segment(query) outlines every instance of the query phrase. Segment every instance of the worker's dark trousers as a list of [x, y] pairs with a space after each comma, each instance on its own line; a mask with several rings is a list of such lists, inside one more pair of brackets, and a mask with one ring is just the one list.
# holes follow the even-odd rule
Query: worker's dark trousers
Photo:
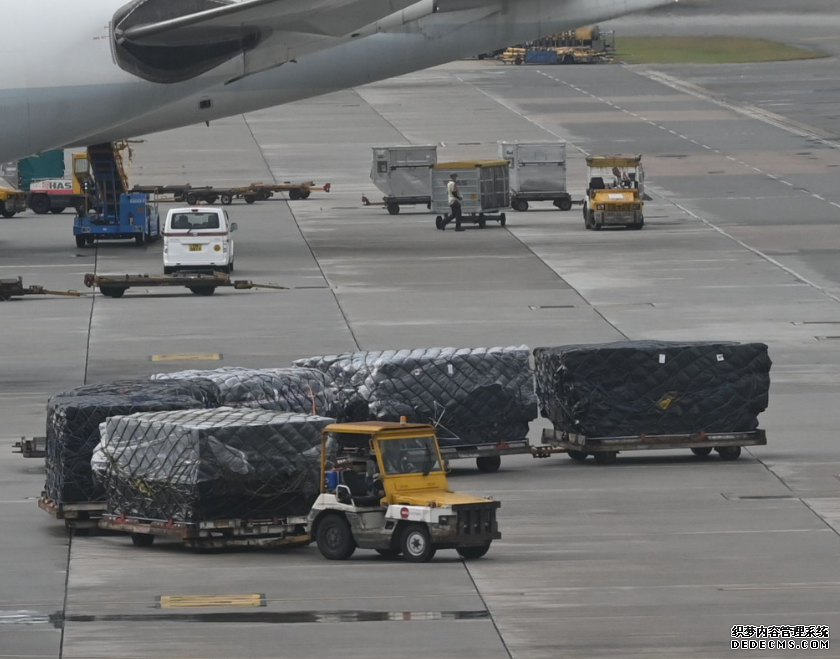
[[460, 202], [457, 201], [450, 205], [450, 213], [443, 218], [442, 225], [445, 228], [452, 220], [456, 220], [462, 218], [462, 213], [461, 206]]

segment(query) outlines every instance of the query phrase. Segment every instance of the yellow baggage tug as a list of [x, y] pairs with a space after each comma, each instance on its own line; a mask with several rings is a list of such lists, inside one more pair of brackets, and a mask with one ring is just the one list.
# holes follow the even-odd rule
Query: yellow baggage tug
[[402, 555], [410, 562], [430, 561], [438, 549], [454, 549], [465, 559], [481, 558], [489, 550], [492, 540], [500, 538], [496, 519], [497, 501], [450, 492], [434, 429], [431, 425], [387, 422], [361, 422], [329, 425], [324, 431], [322, 442], [322, 490], [310, 514], [311, 532], [323, 557], [332, 560], [348, 559], [357, 548], [372, 549], [384, 556]]

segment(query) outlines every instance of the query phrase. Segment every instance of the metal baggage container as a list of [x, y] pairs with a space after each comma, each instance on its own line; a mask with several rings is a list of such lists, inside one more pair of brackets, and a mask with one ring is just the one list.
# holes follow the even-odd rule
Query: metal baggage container
[[[451, 173], [457, 173], [459, 186], [463, 199], [461, 203], [463, 217], [462, 221], [476, 223], [483, 227], [488, 219], [497, 220], [503, 227], [506, 222], [506, 214], [500, 210], [510, 207], [510, 183], [508, 162], [504, 160], [473, 160], [441, 163], [434, 165], [431, 170], [432, 201], [431, 211], [438, 214], [447, 214], [450, 209], [448, 202], [447, 187]], [[486, 215], [500, 213], [497, 217], [488, 218]]]
[[510, 164], [511, 207], [520, 212], [528, 209], [530, 201], [552, 201], [560, 210], [569, 210], [572, 205], [571, 197], [567, 191], [566, 176], [566, 142], [533, 142], [529, 143], [499, 142], [499, 156], [507, 160]]
[[402, 205], [424, 204], [429, 206], [431, 197], [429, 168], [437, 162], [437, 147], [433, 145], [424, 145], [420, 146], [400, 146], [374, 147], [371, 180], [384, 195], [383, 202], [391, 214], [398, 214]]

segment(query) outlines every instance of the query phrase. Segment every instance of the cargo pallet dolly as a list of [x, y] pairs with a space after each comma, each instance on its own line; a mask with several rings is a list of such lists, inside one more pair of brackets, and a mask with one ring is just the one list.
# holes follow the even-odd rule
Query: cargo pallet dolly
[[246, 290], [262, 288], [277, 290], [289, 290], [288, 288], [274, 284], [257, 284], [248, 280], [232, 280], [228, 274], [216, 272], [211, 274], [200, 272], [188, 272], [184, 271], [173, 275], [150, 275], [146, 274], [132, 275], [102, 275], [86, 274], [84, 278], [85, 286], [89, 288], [98, 287], [102, 295], [114, 298], [121, 298], [127, 289], [134, 287], [186, 287], [194, 294], [207, 296], [212, 295], [217, 287], [229, 287], [235, 290]]
[[498, 221], [503, 228], [506, 224], [506, 213], [501, 211], [510, 206], [510, 188], [509, 165], [507, 160], [478, 160], [437, 163], [431, 167], [432, 198], [431, 211], [438, 214], [435, 221], [436, 229], [443, 229], [443, 215], [449, 213], [450, 209], [448, 200], [447, 185], [452, 174], [458, 174], [458, 183], [462, 198], [461, 204], [462, 218], [455, 221], [455, 230], [461, 232], [463, 223], [474, 223], [483, 229], [490, 220]]
[[432, 205], [429, 168], [437, 163], [437, 145], [410, 145], [406, 146], [385, 146], [373, 147], [373, 160], [370, 179], [383, 194], [382, 202], [373, 202], [366, 196], [362, 197], [363, 206], [384, 206], [392, 216], [399, 214], [402, 206], [415, 205], [424, 205], [430, 210]]
[[431, 197], [427, 196], [407, 197], [384, 197], [381, 202], [371, 202], [367, 196], [362, 196], [362, 204], [365, 206], [384, 206], [391, 215], [399, 215], [402, 206], [413, 205], [424, 205], [427, 209], [431, 209]]
[[584, 200], [574, 201], [567, 190], [566, 153], [566, 142], [498, 142], [498, 155], [510, 163], [510, 182], [511, 192], [510, 205], [513, 210], [524, 212], [529, 209], [529, 202], [538, 201], [550, 201], [561, 211], [570, 211], [573, 205], [582, 205]]
[[96, 528], [100, 519], [106, 510], [106, 501], [93, 501], [70, 503], [59, 503], [43, 495], [38, 501], [38, 506], [56, 519], [63, 520], [69, 532], [78, 535], [87, 535], [92, 528]]
[[694, 433], [663, 435], [642, 435], [626, 437], [592, 438], [546, 428], [542, 434], [542, 446], [533, 448], [533, 455], [537, 458], [545, 458], [554, 453], [566, 452], [572, 460], [583, 461], [591, 454], [597, 464], [611, 464], [616, 462], [618, 452], [626, 451], [682, 449], [689, 449], [699, 458], [706, 458], [714, 449], [724, 461], [736, 460], [740, 455], [743, 446], [767, 445], [765, 430], [760, 429], [750, 432], [716, 433]]
[[298, 183], [285, 182], [278, 184], [253, 183], [247, 186], [228, 188], [215, 188], [211, 186], [195, 187], [188, 185], [150, 186], [135, 186], [132, 191], [161, 196], [171, 197], [175, 202], [184, 203], [193, 206], [201, 202], [212, 205], [218, 201], [223, 205], [231, 205], [234, 199], [242, 199], [249, 204], [270, 199], [275, 193], [286, 192], [291, 200], [300, 200], [309, 198], [313, 191], [329, 192], [332, 184], [326, 183], [322, 186], [316, 186], [314, 181]]
[[448, 446], [440, 446], [441, 456], [447, 463], [452, 460], [475, 458], [478, 471], [485, 473], [495, 473], [500, 469], [502, 456], [525, 454], [532, 454], [532, 448], [526, 438], [525, 440], [521, 440], [491, 444]]
[[97, 525], [101, 528], [130, 534], [132, 542], [137, 547], [148, 547], [152, 545], [156, 537], [180, 540], [189, 548], [199, 550], [244, 547], [275, 548], [283, 546], [308, 545], [311, 541], [308, 530], [307, 517], [292, 517], [280, 519], [259, 520], [227, 519], [187, 523], [132, 518], [107, 514], [100, 519]]
[[46, 437], [35, 437], [31, 438], [21, 437], [20, 441], [13, 444], [13, 452], [20, 454], [25, 458], [44, 458], [46, 455], [45, 447], [46, 441]]
[[81, 294], [76, 291], [56, 291], [45, 289], [44, 287], [36, 285], [25, 287], [21, 277], [13, 278], [0, 279], [0, 301], [9, 301], [13, 298], [34, 295], [52, 295], [70, 297], [81, 297]]

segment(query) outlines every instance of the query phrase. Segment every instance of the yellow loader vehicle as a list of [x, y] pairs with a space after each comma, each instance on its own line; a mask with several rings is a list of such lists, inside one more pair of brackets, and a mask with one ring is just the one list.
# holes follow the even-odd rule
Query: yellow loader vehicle
[[348, 559], [357, 548], [372, 549], [384, 556], [402, 555], [406, 560], [417, 563], [430, 561], [438, 549], [455, 549], [463, 559], [478, 559], [486, 554], [493, 540], [500, 538], [496, 517], [500, 504], [494, 500], [455, 493], [449, 489], [434, 429], [431, 425], [387, 422], [336, 423], [325, 428], [322, 443], [322, 490], [310, 514], [310, 532], [323, 556], [331, 561]]
[[586, 156], [588, 186], [583, 209], [586, 230], [599, 230], [604, 226], [624, 226], [630, 229], [641, 230], [644, 225], [644, 173], [641, 163], [641, 155]]
[[5, 188], [0, 186], [0, 214], [5, 218], [12, 218], [17, 213], [25, 211], [27, 206], [26, 194], [21, 191]]

